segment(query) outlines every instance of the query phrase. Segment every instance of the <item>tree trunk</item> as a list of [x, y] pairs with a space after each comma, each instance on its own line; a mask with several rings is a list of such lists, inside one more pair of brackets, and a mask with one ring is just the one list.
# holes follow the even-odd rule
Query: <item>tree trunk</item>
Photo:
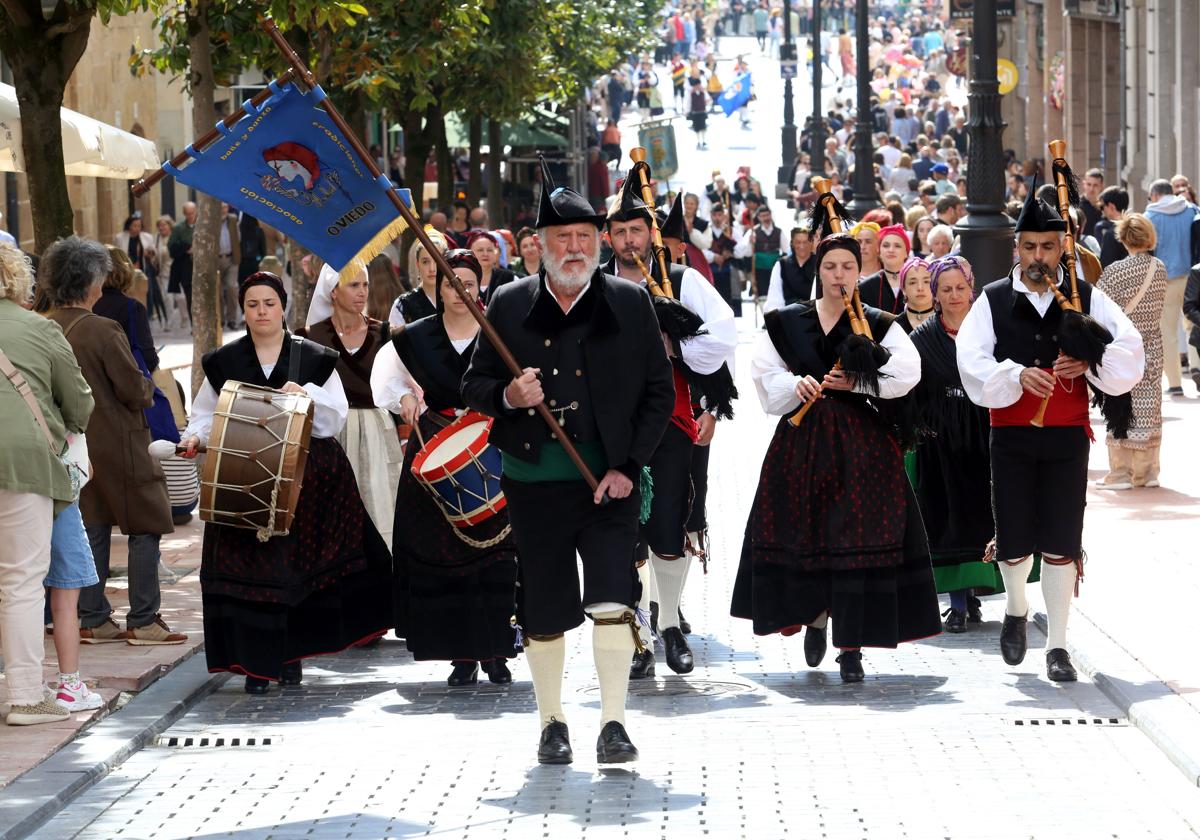
[[487, 134], [489, 147], [488, 182], [488, 198], [487, 205], [489, 221], [492, 228], [507, 227], [503, 195], [503, 183], [501, 171], [504, 157], [504, 149], [502, 143], [502, 125], [498, 119], [489, 118]]
[[433, 131], [438, 172], [438, 187], [437, 202], [438, 206], [449, 211], [455, 198], [454, 189], [457, 174], [449, 146], [445, 126], [445, 118], [439, 106], [435, 119], [431, 127]]
[[53, 241], [74, 233], [74, 221], [65, 172], [60, 114], [65, 87], [86, 47], [94, 11], [60, 2], [49, 19], [44, 18], [37, 6], [11, 0], [0, 0], [0, 47], [12, 70], [22, 126], [22, 144], [36, 253], [41, 254]]
[[[198, 392], [204, 376], [201, 364], [202, 356], [221, 345], [219, 312], [220, 288], [218, 265], [219, 234], [221, 219], [220, 200], [200, 192], [197, 199], [198, 217], [193, 234], [192, 253], [193, 262], [192, 287], [193, 355], [191, 374], [192, 395]], [[208, 0], [199, 0], [188, 15], [188, 43], [190, 54], [190, 81], [193, 125], [200, 127], [214, 123], [214, 100], [215, 82], [213, 73], [211, 35], [208, 23]]]
[[468, 127], [469, 153], [467, 188], [467, 202], [472, 208], [478, 205], [482, 193], [481, 171], [482, 116], [477, 114], [470, 118]]
[[[285, 264], [291, 266], [290, 328], [294, 331], [305, 326], [314, 288], [312, 278], [303, 270], [302, 261], [309, 252], [289, 238], [285, 253]], [[310, 265], [316, 257], [310, 258]]]
[[[431, 107], [426, 113], [409, 110], [402, 111], [400, 121], [404, 129], [405, 154], [403, 175], [405, 183], [410, 190], [414, 212], [420, 219], [424, 209], [424, 176], [425, 162], [433, 145], [432, 138], [428, 127], [432, 122], [432, 116], [435, 109]], [[408, 264], [408, 253], [415, 240], [415, 235], [410, 231], [406, 231], [401, 242], [401, 266], [406, 268]], [[409, 277], [410, 282], [415, 284], [414, 279]]]

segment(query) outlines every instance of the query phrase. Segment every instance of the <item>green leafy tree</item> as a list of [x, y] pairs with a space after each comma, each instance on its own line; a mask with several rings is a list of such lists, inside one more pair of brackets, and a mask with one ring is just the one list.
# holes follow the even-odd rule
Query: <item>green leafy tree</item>
[[98, 15], [105, 24], [112, 15], [122, 15], [140, 6], [139, 0], [60, 0], [49, 11], [41, 0], [0, 0], [0, 48], [11, 67], [22, 122], [22, 141], [36, 252], [40, 253], [57, 239], [74, 233], [73, 215], [67, 185], [61, 135], [60, 111], [66, 86], [88, 43], [93, 19]]
[[[294, 0], [264, 4], [243, 0], [190, 0], [186, 2], [153, 0], [152, 7], [159, 15], [159, 48], [134, 52], [131, 62], [136, 72], [155, 70], [181, 78], [192, 97], [194, 126], [211, 125], [216, 115], [214, 104], [216, 86], [229, 84], [240, 71], [253, 65], [272, 75], [282, 72], [287, 62], [259, 25], [260, 16], [268, 13], [295, 42], [299, 55], [319, 73], [332, 70], [340, 29], [353, 26], [367, 10], [357, 3], [322, 0]], [[220, 225], [223, 217], [219, 200], [201, 194], [192, 248], [193, 266], [192, 289], [193, 342], [192, 388], [194, 393], [202, 382], [201, 356], [220, 345], [221, 324], [218, 255]], [[310, 290], [305, 282], [294, 283], [293, 321], [304, 322]]]

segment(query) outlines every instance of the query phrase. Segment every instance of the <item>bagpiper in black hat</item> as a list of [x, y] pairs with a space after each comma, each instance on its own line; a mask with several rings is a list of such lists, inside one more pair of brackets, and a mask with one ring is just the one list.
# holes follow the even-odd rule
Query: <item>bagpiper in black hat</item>
[[542, 175], [542, 190], [535, 227], [539, 229], [578, 223], [592, 223], [599, 229], [604, 228], [605, 216], [597, 213], [583, 196], [568, 187], [556, 187], [545, 158], [541, 156], [540, 160]]
[[1058, 210], [1037, 196], [1036, 174], [1033, 185], [1029, 192], [1024, 206], [1016, 222], [1015, 231], [1019, 233], [1024, 232], [1067, 232], [1067, 226]]
[[627, 222], [637, 218], [643, 218], [649, 226], [652, 220], [651, 209], [645, 204], [640, 191], [640, 181], [637, 175], [637, 167], [645, 163], [634, 165], [629, 171], [607, 216], [607, 222]]

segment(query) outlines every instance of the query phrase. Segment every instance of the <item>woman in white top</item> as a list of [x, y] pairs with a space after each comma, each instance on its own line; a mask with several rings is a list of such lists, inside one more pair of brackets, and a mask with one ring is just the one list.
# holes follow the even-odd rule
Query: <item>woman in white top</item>
[[247, 335], [206, 355], [202, 361], [205, 379], [193, 403], [192, 414], [181, 444], [189, 458], [208, 442], [220, 390], [228, 382], [241, 382], [309, 396], [314, 404], [312, 430], [302, 487], [290, 532], [261, 542], [255, 530], [208, 523], [205, 528], [200, 572], [208, 669], [245, 674], [247, 693], [265, 694], [272, 679], [284, 685], [300, 684], [302, 658], [337, 651], [381, 636], [392, 626], [388, 582], [390, 563], [386, 545], [373, 527], [359, 495], [353, 470], [336, 438], [346, 422], [349, 404], [336, 368], [339, 354], [312, 341], [292, 336], [284, 328], [285, 291], [277, 275], [259, 271], [244, 280], [238, 292], [247, 327]]
[[412, 461], [429, 440], [466, 411], [459, 389], [480, 329], [469, 308], [475, 306], [482, 269], [472, 252], [461, 249], [447, 253], [447, 260], [464, 285], [469, 299], [460, 298], [447, 279], [440, 282], [436, 313], [399, 329], [377, 355], [370, 379], [376, 405], [398, 414], [415, 429], [408, 445], [398, 487], [393, 546], [397, 630], [416, 660], [449, 660], [453, 666], [447, 684], [458, 687], [477, 683], [480, 662], [492, 682], [503, 684], [513, 679], [504, 661], [515, 654], [514, 633], [509, 621], [515, 608], [516, 552], [508, 532], [508, 515], [505, 509], [475, 525], [453, 527], [432, 495], [412, 474]]

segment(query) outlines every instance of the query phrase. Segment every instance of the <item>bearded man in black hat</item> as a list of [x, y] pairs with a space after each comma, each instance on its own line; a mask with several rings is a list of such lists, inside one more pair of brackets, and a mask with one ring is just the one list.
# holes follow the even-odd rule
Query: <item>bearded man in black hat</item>
[[[995, 554], [1008, 595], [1000, 640], [1001, 653], [1007, 665], [1021, 664], [1026, 651], [1027, 583], [1035, 551], [1042, 556], [1041, 581], [1048, 617], [1047, 676], [1056, 682], [1078, 679], [1066, 648], [1066, 632], [1072, 596], [1082, 575], [1082, 540], [1089, 448], [1093, 435], [1089, 420], [1088, 385], [1104, 399], [1125, 395], [1143, 376], [1144, 354], [1141, 337], [1123, 311], [1098, 289], [1077, 281], [1082, 313], [1064, 312], [1049, 284], [1053, 283], [1070, 299], [1072, 284], [1060, 266], [1067, 227], [1059, 212], [1031, 193], [1016, 225], [1018, 262], [1009, 275], [986, 286], [968, 314], [957, 336], [957, 363], [966, 392], [972, 401], [991, 410], [990, 454], [996, 534]], [[1030, 425], [1046, 396], [1043, 427]], [[1081, 332], [1090, 332], [1096, 352], [1080, 341]], [[1092, 354], [1094, 364], [1077, 357]]]
[[[495, 348], [482, 333], [462, 384], [465, 404], [495, 418], [489, 439], [503, 454], [503, 488], [519, 558], [518, 626], [523, 631], [542, 729], [537, 758], [542, 763], [569, 764], [573, 756], [561, 700], [566, 632], [592, 618], [594, 655], [600, 687], [602, 727], [596, 750], [599, 763], [636, 761], [638, 754], [623, 725], [630, 659], [640, 643], [635, 612], [641, 591], [635, 565], [642, 500], [641, 472], [654, 453], [670, 419], [674, 397], [671, 371], [651, 301], [642, 289], [604, 273], [599, 267], [600, 230], [605, 222], [577, 192], [555, 187], [543, 164], [544, 186], [535, 228], [545, 249], [542, 272], [504, 285], [489, 302], [486, 315], [525, 371], [513, 379]], [[533, 407], [544, 401], [600, 484], [594, 492]], [[581, 598], [576, 553], [583, 562], [583, 592]]]
[[[706, 542], [702, 518], [691, 518], [694, 531], [687, 530], [695, 494], [692, 469], [694, 448], [710, 444], [718, 415], [732, 416], [731, 400], [734, 395], [731, 363], [738, 336], [733, 311], [709, 282], [695, 270], [668, 260], [669, 286], [665, 281], [651, 241], [653, 212], [638, 195], [638, 163], [629, 174], [608, 215], [607, 231], [614, 255], [605, 270], [640, 285], [646, 282], [641, 265], [649, 271], [657, 289], [675, 298], [655, 295], [655, 305], [674, 366], [674, 408], [670, 423], [649, 465], [655, 489], [649, 516], [642, 529], [644, 562], [638, 566], [643, 582], [642, 607], [648, 610], [653, 590], [656, 594], [658, 631], [663, 642], [668, 666], [677, 674], [687, 674], [694, 669], [694, 656], [681, 628], [680, 602], [692, 556], [704, 557]], [[686, 241], [681, 201], [677, 198], [659, 231], [665, 243]], [[644, 633], [644, 648], [634, 656], [630, 675], [634, 679], [654, 676], [655, 658], [649, 635]], [[703, 464], [703, 479], [707, 477], [707, 460]], [[698, 414], [692, 406], [703, 403]]]

